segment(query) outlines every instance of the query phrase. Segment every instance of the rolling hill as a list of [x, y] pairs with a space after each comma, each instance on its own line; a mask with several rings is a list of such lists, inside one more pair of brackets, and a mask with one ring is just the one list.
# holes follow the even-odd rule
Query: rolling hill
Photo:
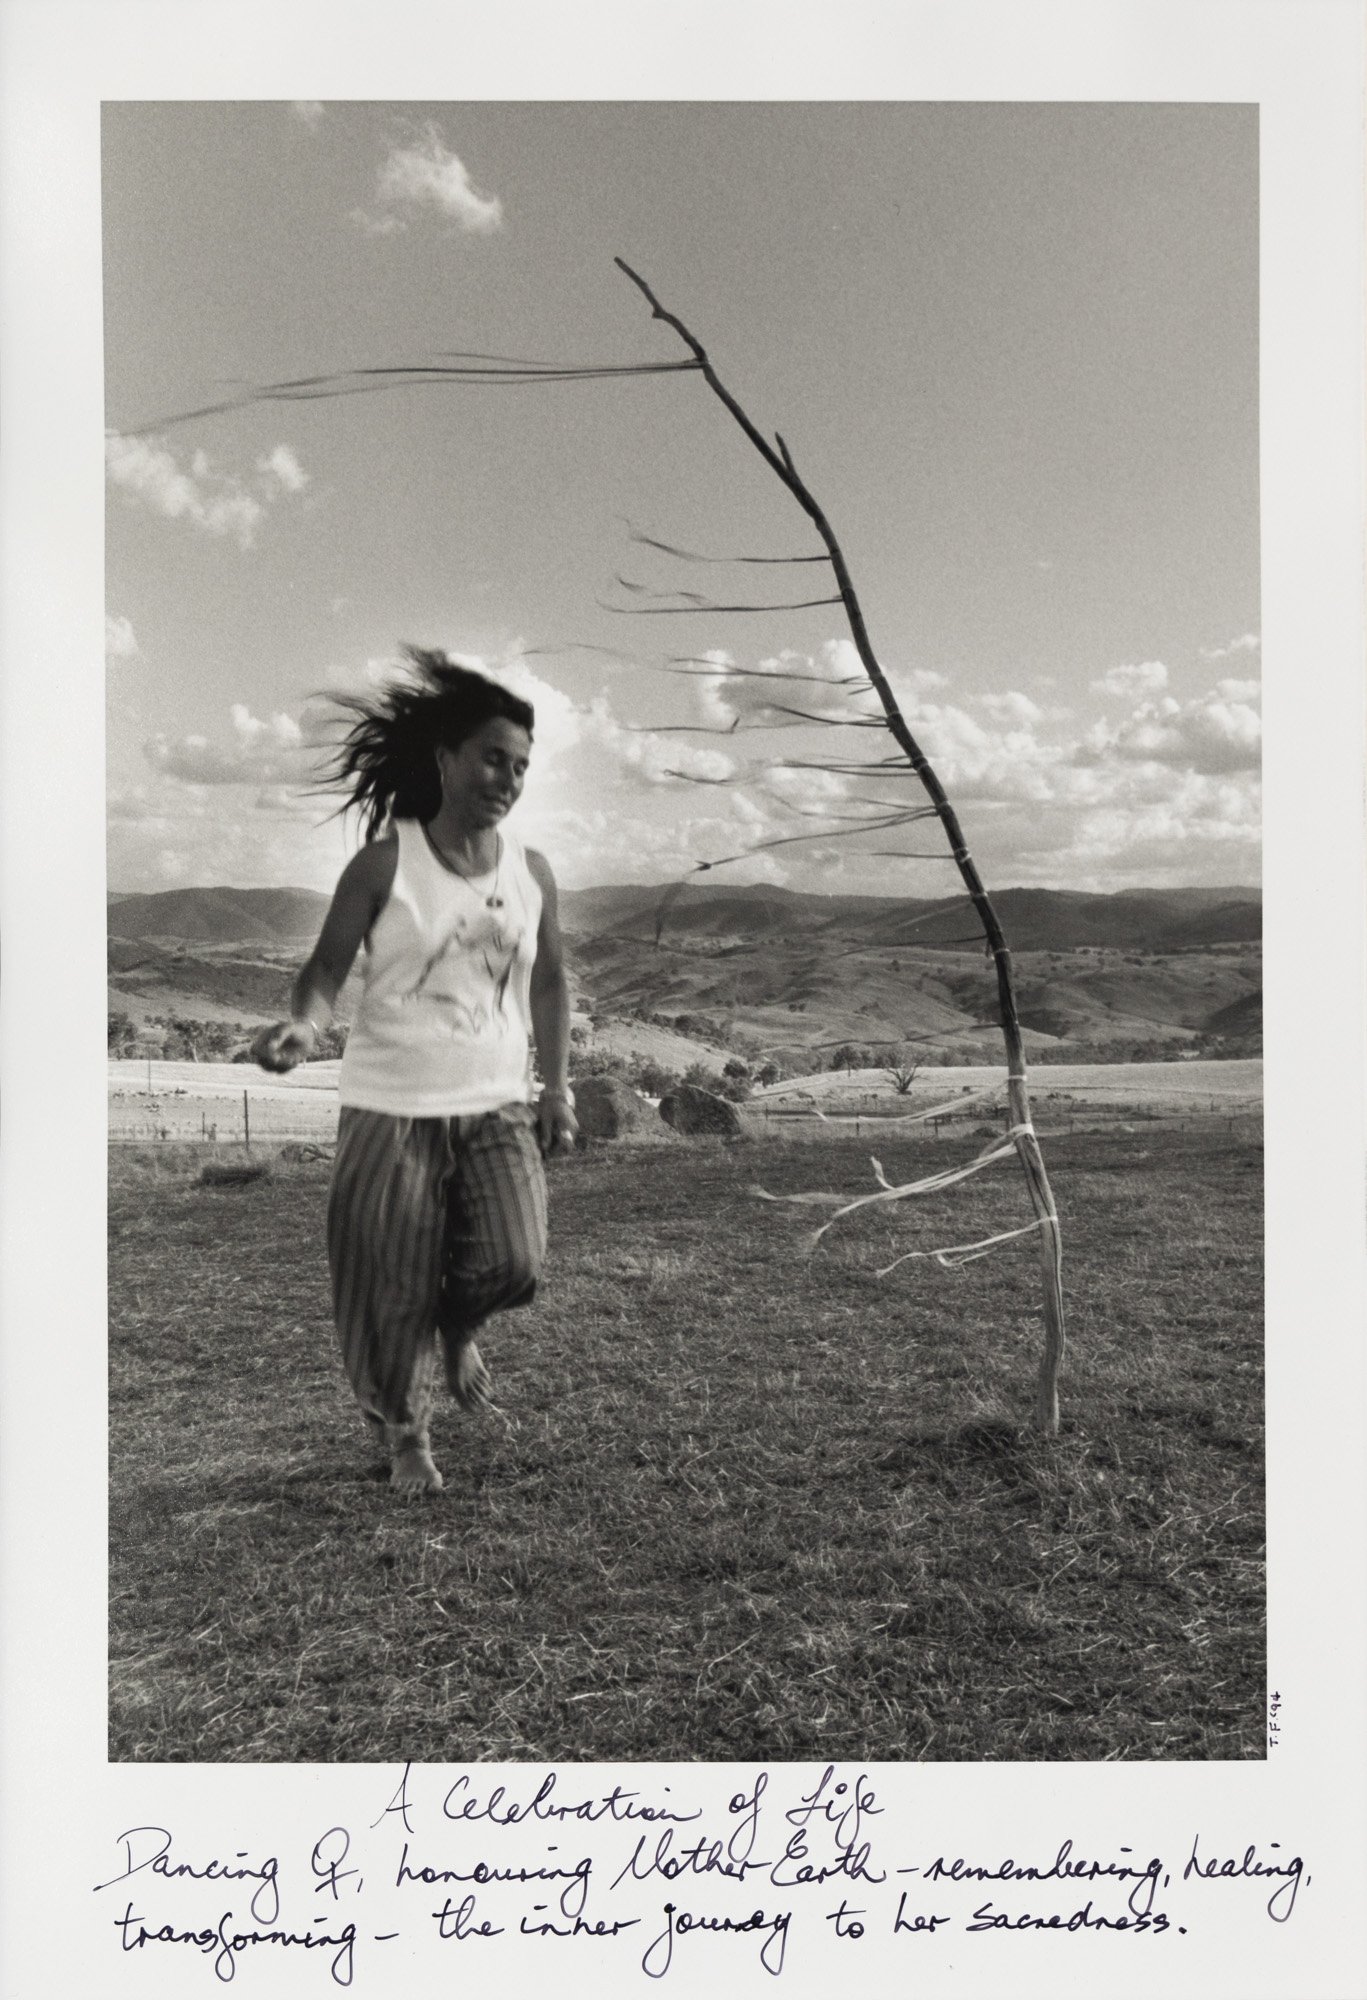
[[[838, 938], [883, 945], [951, 943], [967, 932], [977, 946], [976, 919], [962, 894], [935, 900], [819, 896], [766, 887], [691, 886], [625, 887], [568, 892], [562, 898], [565, 928], [578, 934], [643, 937], [728, 939], [739, 943], [794, 936]], [[1088, 947], [1168, 951], [1218, 943], [1253, 942], [1261, 937], [1261, 897], [1257, 890], [1218, 888], [1169, 891], [1130, 891], [1107, 895], [1016, 888], [994, 893], [992, 901], [1014, 952]]]
[[[716, 1047], [810, 1052], [842, 1042], [971, 1059], [996, 1023], [995, 978], [963, 897], [924, 901], [805, 894], [778, 888], [691, 884], [671, 889], [622, 885], [564, 893], [561, 907], [577, 1006], [601, 1023], [630, 1019]], [[1222, 1045], [1250, 1054], [1261, 1029], [1261, 901], [1256, 889], [1218, 888], [1096, 894], [1009, 888], [993, 898], [1013, 951], [1021, 1016], [1033, 1054], [1084, 1052], [1093, 1057]], [[110, 1006], [139, 1021], [176, 1014], [248, 1024], [274, 1015], [321, 921], [328, 899], [312, 890], [202, 888], [111, 898], [108, 911]], [[339, 1012], [348, 1019], [355, 986], [350, 982]]]

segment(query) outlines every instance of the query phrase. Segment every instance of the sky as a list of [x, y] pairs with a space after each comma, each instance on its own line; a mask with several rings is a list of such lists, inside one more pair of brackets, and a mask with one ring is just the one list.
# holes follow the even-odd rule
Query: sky
[[[127, 893], [209, 884], [329, 888], [358, 834], [313, 792], [330, 692], [372, 689], [396, 672], [401, 642], [441, 647], [531, 697], [538, 714], [531, 773], [514, 823], [569, 887], [674, 880], [702, 861], [727, 861], [716, 877], [822, 892], [933, 895], [956, 887], [934, 825], [862, 832], [870, 798], [922, 803], [915, 779], [808, 768], [888, 756], [884, 731], [794, 723], [785, 706], [852, 723], [874, 716], [840, 606], [660, 614], [688, 591], [727, 607], [830, 596], [828, 567], [737, 564], [735, 556], [811, 556], [820, 546], [795, 503], [696, 373], [396, 389], [300, 402], [254, 401], [182, 422], [169, 420], [280, 380], [476, 353], [578, 365], [676, 361], [684, 348], [612, 262], [624, 256], [706, 346], [720, 377], [768, 437], [779, 431], [843, 546], [878, 658], [960, 817], [988, 889], [1022, 884], [1088, 891], [1259, 880], [1258, 130], [1252, 107], [1191, 104], [113, 102], [104, 111], [109, 887]], [[682, 562], [632, 535], [727, 561]]]

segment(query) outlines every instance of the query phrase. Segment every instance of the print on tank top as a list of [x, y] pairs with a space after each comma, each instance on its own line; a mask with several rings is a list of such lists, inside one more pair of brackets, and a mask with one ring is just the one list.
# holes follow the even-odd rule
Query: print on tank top
[[475, 916], [460, 915], [438, 949], [425, 962], [414, 985], [400, 997], [405, 1004], [421, 1009], [451, 1032], [476, 1035], [498, 1032], [508, 1023], [507, 998], [511, 975], [525, 932], [508, 926], [506, 913], [482, 907]]

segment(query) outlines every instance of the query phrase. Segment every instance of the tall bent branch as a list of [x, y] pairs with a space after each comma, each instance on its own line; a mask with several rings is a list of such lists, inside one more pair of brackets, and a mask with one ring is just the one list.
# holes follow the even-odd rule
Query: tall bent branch
[[672, 328], [689, 350], [709, 387], [810, 519], [827, 551], [858, 656], [885, 712], [888, 727], [923, 786], [943, 826], [955, 862], [978, 917], [995, 966], [1001, 1027], [1006, 1051], [1011, 1135], [1023, 1168], [1038, 1226], [1043, 1294], [1044, 1347], [1037, 1384], [1033, 1421], [1047, 1435], [1058, 1432], [1058, 1378], [1065, 1347], [1061, 1238], [1056, 1208], [1031, 1117], [1023, 1042], [1015, 996], [1010, 952], [994, 909], [967, 846], [958, 818], [937, 776], [911, 732], [873, 649], [845, 557], [823, 510], [800, 477], [788, 447], [778, 433], [772, 446], [717, 376], [707, 352], [682, 321], [664, 308], [640, 275], [619, 257], [614, 261], [646, 298], [654, 316]]

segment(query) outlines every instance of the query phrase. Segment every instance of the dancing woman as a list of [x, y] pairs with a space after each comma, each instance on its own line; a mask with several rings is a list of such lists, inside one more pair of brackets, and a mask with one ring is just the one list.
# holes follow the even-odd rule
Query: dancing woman
[[[553, 876], [544, 856], [523, 846], [504, 824], [523, 787], [532, 747], [533, 709], [509, 690], [435, 652], [406, 649], [412, 673], [374, 697], [345, 697], [348, 726], [329, 778], [362, 817], [366, 840], [341, 875], [316, 946], [291, 989], [290, 1016], [258, 1034], [252, 1051], [263, 1068], [285, 1072], [312, 1055], [358, 952], [364, 948], [364, 988], [341, 1065], [339, 1133], [328, 1210], [328, 1254], [343, 1363], [362, 1412], [389, 1450], [392, 1486], [409, 1494], [441, 1488], [428, 1434], [439, 1350], [453, 1397], [468, 1411], [489, 1402], [491, 1383], [475, 1337], [491, 1314], [532, 1300], [545, 1250], [547, 1209], [543, 1154], [572, 1150], [577, 1130], [568, 1082], [569, 1008]], [[533, 1088], [532, 1044], [544, 1084]]]

